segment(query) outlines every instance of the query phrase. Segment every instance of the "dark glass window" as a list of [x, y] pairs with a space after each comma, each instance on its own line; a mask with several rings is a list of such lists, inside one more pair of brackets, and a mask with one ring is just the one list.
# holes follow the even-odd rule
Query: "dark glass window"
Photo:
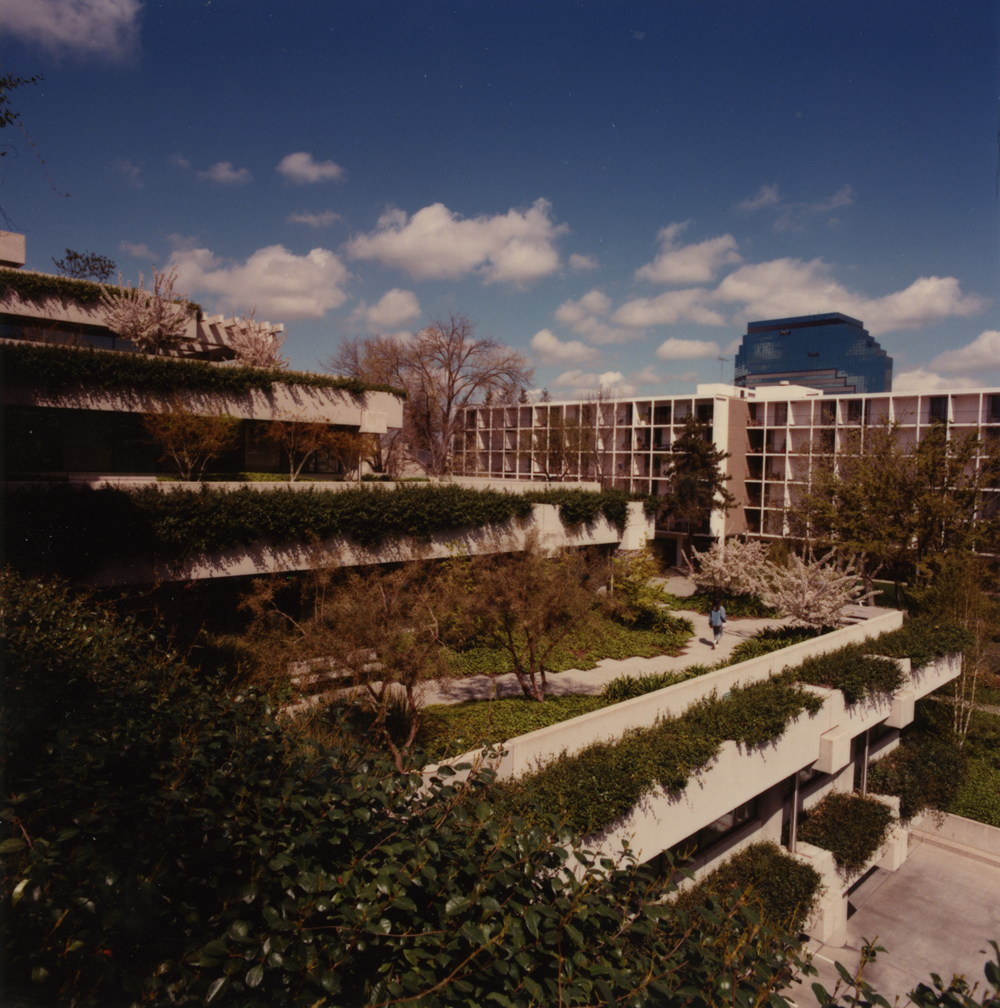
[[948, 401], [946, 396], [935, 396], [930, 398], [929, 407], [929, 420], [939, 422], [946, 422], [948, 417]]

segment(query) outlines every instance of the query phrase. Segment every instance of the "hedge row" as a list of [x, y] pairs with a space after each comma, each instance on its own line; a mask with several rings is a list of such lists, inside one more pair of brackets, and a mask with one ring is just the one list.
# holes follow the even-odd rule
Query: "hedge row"
[[649, 728], [632, 730], [619, 740], [595, 743], [572, 756], [565, 754], [536, 773], [519, 778], [503, 788], [507, 810], [528, 818], [558, 814], [573, 831], [587, 835], [606, 828], [633, 809], [643, 796], [658, 787], [673, 793], [686, 787], [692, 773], [708, 764], [727, 738], [752, 748], [772, 741], [783, 734], [788, 722], [805, 711], [815, 714], [823, 704], [822, 698], [793, 686], [785, 676], [735, 688], [723, 700], [714, 696], [703, 700], [678, 717], [666, 719]]
[[627, 505], [631, 502], [642, 501], [646, 515], [654, 515], [661, 502], [656, 496], [616, 489], [608, 489], [600, 492], [577, 489], [549, 489], [525, 492], [524, 496], [534, 503], [557, 505], [564, 525], [571, 527], [594, 521], [600, 513], [620, 529], [624, 528], [627, 518]]
[[367, 383], [355, 379], [302, 372], [240, 366], [221, 366], [207, 362], [119, 352], [28, 343], [19, 344], [5, 343], [0, 346], [0, 364], [7, 384], [25, 386], [58, 392], [81, 383], [104, 390], [120, 389], [163, 392], [186, 391], [214, 394], [241, 394], [256, 390], [271, 392], [276, 384], [325, 389], [336, 389], [359, 395], [367, 392], [378, 391], [405, 397], [405, 392], [391, 385]]

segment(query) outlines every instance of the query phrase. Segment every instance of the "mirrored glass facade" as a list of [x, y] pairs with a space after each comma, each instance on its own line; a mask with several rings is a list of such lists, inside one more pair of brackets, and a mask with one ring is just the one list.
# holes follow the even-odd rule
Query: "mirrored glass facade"
[[750, 322], [735, 360], [735, 385], [749, 388], [786, 383], [821, 389], [827, 394], [888, 392], [892, 390], [892, 359], [869, 334], [861, 321], [839, 313]]

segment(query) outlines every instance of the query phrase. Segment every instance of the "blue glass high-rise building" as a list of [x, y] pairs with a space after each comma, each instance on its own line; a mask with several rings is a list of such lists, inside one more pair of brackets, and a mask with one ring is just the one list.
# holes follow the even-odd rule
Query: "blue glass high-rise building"
[[816, 315], [750, 322], [735, 360], [735, 385], [745, 387], [775, 385], [783, 382], [821, 389], [826, 394], [891, 392], [893, 361], [864, 328], [862, 322], [840, 313]]

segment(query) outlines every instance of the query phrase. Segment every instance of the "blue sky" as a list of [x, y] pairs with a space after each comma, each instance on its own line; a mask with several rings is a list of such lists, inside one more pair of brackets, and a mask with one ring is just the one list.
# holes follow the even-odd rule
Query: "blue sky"
[[452, 311], [470, 316], [481, 332], [523, 350], [553, 398], [571, 398], [603, 384], [629, 394], [677, 394], [732, 375], [732, 357], [748, 320], [839, 310], [862, 320], [895, 360], [895, 388], [1000, 385], [1000, 300], [998, 296], [998, 9], [993, 0], [843, 0], [830, 4], [759, 0], [352, 2], [301, 0], [34, 0], [0, 6], [0, 71], [46, 79], [11, 96], [36, 149], [11, 128], [4, 131], [0, 202], [13, 229], [27, 233], [28, 267], [49, 272], [66, 247], [110, 255], [129, 280], [156, 268], [178, 267], [178, 289], [213, 310], [287, 323], [292, 366], [316, 370], [345, 335], [409, 333]]

